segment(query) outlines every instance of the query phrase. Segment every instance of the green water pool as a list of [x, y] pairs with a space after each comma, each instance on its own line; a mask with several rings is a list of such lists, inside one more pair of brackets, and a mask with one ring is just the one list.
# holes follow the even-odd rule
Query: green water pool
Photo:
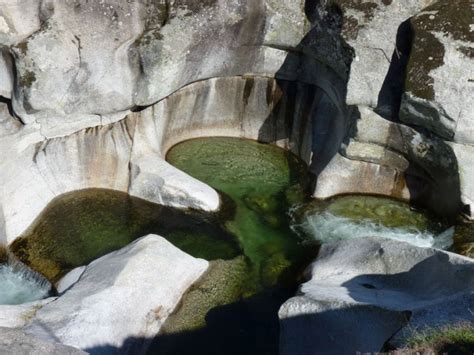
[[[309, 201], [309, 178], [306, 165], [295, 156], [275, 146], [237, 138], [212, 137], [185, 141], [171, 148], [166, 159], [176, 167], [216, 189], [220, 194], [222, 203], [221, 210], [216, 213], [177, 209], [158, 205], [112, 190], [90, 189], [73, 192], [60, 196], [50, 203], [25, 234], [12, 243], [11, 250], [19, 259], [55, 283], [68, 271], [125, 246], [134, 240], [149, 233], [160, 234], [188, 254], [211, 261], [209, 271], [185, 296], [177, 310], [166, 321], [159, 336], [152, 344], [150, 353], [179, 354], [194, 354], [198, 348], [207, 354], [278, 354], [278, 309], [283, 302], [294, 294], [305, 267], [316, 255], [319, 243], [343, 237], [352, 238], [372, 233], [429, 246], [437, 241], [436, 237], [446, 226], [401, 202], [373, 196], [344, 196], [325, 201]], [[453, 238], [473, 243], [472, 228], [462, 228]]]
[[291, 205], [303, 202], [308, 181], [306, 165], [294, 155], [274, 146], [244, 139], [215, 137], [185, 141], [175, 146], [167, 153], [167, 161], [192, 176], [208, 184], [230, 198], [235, 205], [235, 214], [224, 223], [225, 229], [236, 236], [242, 249], [252, 266], [252, 281], [248, 283], [248, 294], [260, 291], [265, 287], [274, 286], [285, 270], [305, 259], [306, 251], [301, 244], [301, 240], [290, 230], [288, 211]]

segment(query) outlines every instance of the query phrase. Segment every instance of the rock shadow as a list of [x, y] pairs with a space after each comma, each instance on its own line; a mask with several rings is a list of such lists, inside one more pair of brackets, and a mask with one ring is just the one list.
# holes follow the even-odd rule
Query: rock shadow
[[402, 98], [405, 91], [405, 85], [407, 73], [407, 66], [412, 54], [412, 45], [415, 33], [410, 18], [400, 24], [397, 31], [395, 49], [392, 55], [389, 68], [378, 96], [377, 107], [373, 110], [386, 120], [409, 127], [418, 132], [419, 136], [403, 133], [403, 128], [395, 126], [391, 128], [390, 137], [398, 137], [402, 135], [405, 147], [399, 147], [403, 152], [404, 148], [410, 165], [404, 173], [406, 185], [410, 195], [410, 203], [414, 206], [430, 210], [443, 219], [453, 222], [461, 211], [466, 208], [461, 201], [461, 189], [458, 164], [456, 156], [452, 148], [445, 142], [424, 127], [409, 125], [401, 122], [399, 116]]
[[382, 117], [393, 122], [400, 122], [399, 117], [399, 113], [401, 104], [402, 96], [405, 91], [406, 68], [409, 60], [414, 34], [410, 19], [402, 22], [397, 31], [395, 49], [392, 55], [389, 68], [378, 96], [377, 106], [374, 111]]
[[[301, 310], [303, 314], [281, 320], [282, 334], [280, 351], [284, 354], [316, 354], [333, 355], [363, 353], [377, 353], [394, 349], [390, 341], [409, 325], [409, 331], [427, 326], [441, 326], [447, 323], [474, 322], [474, 315], [470, 314], [466, 308], [464, 313], [460, 307], [455, 310], [449, 309], [438, 317], [440, 307], [437, 303], [450, 300], [455, 296], [467, 291], [466, 287], [474, 285], [474, 272], [468, 274], [466, 265], [456, 265], [451, 263], [448, 255], [439, 253], [427, 258], [416, 264], [409, 271], [392, 274], [365, 274], [357, 276], [341, 284], [327, 282], [327, 299], [313, 299], [309, 296], [296, 297], [289, 309]], [[417, 311], [432, 307], [431, 311]], [[318, 289], [324, 289], [321, 284]], [[460, 275], [465, 275], [461, 280]]]
[[[345, 136], [348, 112], [345, 100], [347, 89], [348, 74], [353, 54], [352, 50], [342, 38], [342, 10], [336, 5], [328, 6], [327, 11], [318, 11], [318, 7], [322, 6], [320, 0], [306, 0], [305, 5], [305, 11], [308, 19], [312, 24], [312, 28], [297, 46], [288, 50], [288, 54], [282, 66], [275, 75], [276, 83], [280, 92], [272, 111], [259, 130], [258, 140], [267, 143], [274, 143], [284, 140], [288, 141], [290, 150], [301, 157], [309, 163], [314, 187], [319, 175], [338, 152]], [[327, 52], [319, 53], [327, 45], [331, 48]], [[337, 52], [332, 62], [331, 51]]]
[[159, 334], [155, 339], [136, 337], [128, 338], [121, 347], [109, 345], [98, 346], [84, 350], [92, 355], [117, 354], [132, 354], [181, 355], [194, 354], [219, 355], [223, 354], [234, 355], [246, 354], [251, 355], [277, 355], [279, 350], [279, 333], [278, 310], [283, 302], [294, 294], [297, 286], [286, 289], [270, 289], [251, 297], [234, 303], [213, 308], [206, 316], [206, 327], [172, 334]]

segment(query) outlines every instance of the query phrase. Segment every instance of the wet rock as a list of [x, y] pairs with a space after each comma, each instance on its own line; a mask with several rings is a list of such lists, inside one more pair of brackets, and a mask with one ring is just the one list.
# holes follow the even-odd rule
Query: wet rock
[[463, 321], [474, 322], [474, 316], [469, 310], [474, 305], [474, 262], [470, 259], [450, 253], [428, 248], [419, 248], [406, 243], [377, 238], [362, 238], [357, 240], [339, 242], [323, 246], [317, 259], [307, 270], [309, 281], [301, 285], [297, 296], [289, 300], [280, 308], [279, 315], [282, 329], [280, 347], [282, 354], [315, 353], [324, 348], [326, 354], [352, 354], [357, 351], [366, 352], [376, 352], [381, 350], [385, 342], [396, 333], [393, 343], [400, 346], [412, 331], [436, 326], [453, 324]]
[[55, 342], [56, 341], [48, 342], [44, 341], [34, 336], [27, 334], [19, 329], [2, 328], [0, 330], [0, 353], [7, 355], [25, 354], [38, 355], [44, 354], [59, 355], [85, 355], [87, 353], [76, 348], [68, 346]]
[[182, 296], [188, 289], [207, 270], [208, 262], [187, 255], [159, 236], [149, 235], [138, 240], [122, 249], [99, 258], [87, 266], [79, 281], [55, 301], [39, 309], [31, 323], [25, 328], [27, 332], [48, 341], [57, 341], [83, 349], [91, 353], [101, 354], [105, 351], [108, 353], [144, 351], [148, 345], [146, 341], [156, 335], [164, 322], [178, 304]]

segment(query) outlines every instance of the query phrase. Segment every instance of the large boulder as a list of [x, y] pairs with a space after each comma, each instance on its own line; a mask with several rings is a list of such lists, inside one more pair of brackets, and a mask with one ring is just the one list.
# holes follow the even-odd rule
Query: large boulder
[[55, 355], [86, 355], [87, 353], [76, 348], [68, 346], [55, 342], [46, 342], [34, 336], [25, 333], [19, 329], [2, 328], [0, 330], [0, 353], [7, 355], [42, 355], [46, 354]]
[[103, 354], [125, 352], [144, 352], [149, 342], [158, 332], [163, 323], [179, 303], [183, 295], [201, 276], [207, 269], [208, 261], [193, 258], [178, 249], [161, 237], [154, 235], [150, 235], [137, 240], [123, 249], [106, 255], [88, 265], [78, 281], [56, 300], [45, 305], [37, 311], [29, 325], [25, 328], [26, 332], [48, 341], [56, 341], [83, 349], [92, 354]]
[[[343, 14], [342, 36], [354, 50], [356, 59], [352, 62], [346, 101], [348, 105], [365, 105], [373, 108], [378, 107], [392, 115], [392, 108], [394, 97], [401, 95], [402, 81], [403, 75], [396, 75], [407, 58], [409, 47], [407, 40], [407, 27], [404, 22], [429, 4], [433, 0], [390, 0], [376, 1], [333, 0], [332, 2], [341, 8]], [[390, 74], [390, 80], [386, 79]]]
[[327, 198], [339, 194], [360, 193], [384, 195], [417, 203], [445, 217], [454, 217], [461, 211], [462, 203], [472, 205], [474, 180], [471, 173], [467, 146], [450, 144], [439, 138], [421, 133], [409, 126], [384, 119], [368, 107], [358, 106], [354, 111], [353, 121], [339, 154], [334, 157], [319, 177], [314, 196], [320, 198]]
[[[0, 83], [0, 94], [12, 98], [15, 111], [25, 124], [40, 123], [46, 136], [55, 136], [68, 134], [80, 128], [100, 125], [106, 122], [123, 118], [129, 109], [154, 103], [189, 83], [213, 77], [251, 74], [255, 75], [274, 76], [283, 64], [289, 48], [295, 47], [301, 41], [309, 27], [303, 10], [304, 0], [289, 2], [271, 0], [247, 1], [210, 1], [198, 2], [185, 0], [175, 1], [162, 0], [153, 2], [90, 2], [86, 0], [63, 0], [39, 1], [29, 7], [20, 2], [3, 4], [0, 14], [0, 75], [10, 80]], [[12, 84], [12, 68], [16, 70], [16, 81]]]
[[412, 46], [407, 71], [405, 86], [405, 92], [402, 102], [400, 116], [401, 120], [407, 123], [424, 127], [445, 139], [464, 144], [474, 144], [474, 101], [467, 99], [474, 96], [474, 87], [472, 83], [474, 60], [474, 45], [472, 31], [472, 3], [468, 0], [453, 1], [440, 0], [429, 6], [410, 20], [413, 32]]
[[287, 301], [280, 309], [279, 314], [281, 325], [281, 354], [353, 354], [357, 351], [364, 352], [379, 352], [389, 339], [400, 347], [412, 331], [433, 327], [458, 323], [463, 321], [474, 322], [474, 315], [469, 311], [474, 305], [474, 260], [434, 249], [416, 247], [406, 243], [380, 238], [363, 238], [355, 240], [347, 240], [323, 246], [317, 259], [307, 270], [308, 281], [301, 285], [297, 296]]

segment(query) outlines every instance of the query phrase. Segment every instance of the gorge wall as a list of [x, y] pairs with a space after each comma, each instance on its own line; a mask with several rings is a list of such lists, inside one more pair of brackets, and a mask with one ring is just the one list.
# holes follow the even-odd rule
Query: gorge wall
[[[180, 141], [196, 137], [218, 135], [245, 137], [280, 145], [304, 158], [317, 178], [314, 197], [325, 198], [344, 193], [372, 193], [423, 202], [443, 215], [455, 215], [462, 209], [467, 215], [474, 200], [472, 121], [472, 67], [472, 41], [467, 20], [460, 16], [470, 4], [467, 0], [459, 1], [446, 8], [446, 1], [379, 1], [361, 2], [349, 0], [253, 1], [149, 1], [21, 0], [13, 2], [0, 0], [0, 151], [2, 155], [0, 174], [0, 240], [9, 243], [22, 233], [52, 199], [65, 192], [90, 187], [113, 188], [151, 201], [176, 206], [216, 210], [220, 199], [213, 189], [169, 165], [164, 159], [167, 149]], [[423, 45], [425, 36], [444, 49], [431, 55]], [[433, 66], [419, 66], [419, 61], [433, 61]]]

